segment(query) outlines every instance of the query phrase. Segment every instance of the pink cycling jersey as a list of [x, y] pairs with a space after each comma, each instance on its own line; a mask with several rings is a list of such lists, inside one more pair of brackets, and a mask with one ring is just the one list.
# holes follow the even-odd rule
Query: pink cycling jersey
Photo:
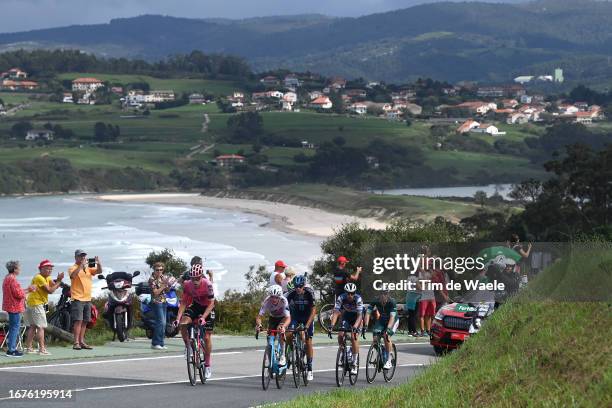
[[[268, 296], [264, 301], [258, 314], [262, 316], [268, 313], [273, 317], [285, 317], [290, 316], [289, 306], [286, 298], [282, 297], [276, 297]], [[277, 299], [276, 303], [274, 303], [274, 299]]]
[[202, 278], [199, 285], [197, 287], [191, 280], [187, 281], [183, 284], [182, 304], [189, 305], [193, 303], [196, 303], [203, 306], [207, 306], [214, 301], [214, 293], [212, 283], [206, 278]]

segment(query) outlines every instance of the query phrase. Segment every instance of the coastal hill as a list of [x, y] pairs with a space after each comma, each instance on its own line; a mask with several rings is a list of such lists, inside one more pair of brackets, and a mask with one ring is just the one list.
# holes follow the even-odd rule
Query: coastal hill
[[161, 59], [169, 55], [198, 49], [210, 53], [234, 54], [246, 58], [256, 71], [282, 67], [294, 70], [399, 82], [426, 76], [446, 80], [506, 81], [520, 74], [549, 74], [557, 66], [563, 67], [567, 81], [609, 82], [612, 72], [609, 62], [612, 52], [612, 3], [605, 1], [544, 0], [526, 3], [511, 4], [464, 2], [460, 3], [444, 2], [419, 5], [399, 10], [353, 18], [334, 18], [318, 15], [266, 17], [241, 20], [215, 19], [191, 19], [152, 15], [110, 20], [109, 24], [81, 25], [24, 32], [0, 34], [0, 51], [21, 48], [77, 48], [105, 56], [138, 57], [149, 60]]

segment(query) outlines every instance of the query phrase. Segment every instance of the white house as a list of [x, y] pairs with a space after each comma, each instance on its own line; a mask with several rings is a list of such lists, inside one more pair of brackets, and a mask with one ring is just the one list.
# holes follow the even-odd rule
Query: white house
[[476, 127], [473, 127], [470, 131], [470, 132], [477, 133], [485, 133], [489, 134], [493, 136], [501, 135], [505, 135], [507, 133], [505, 132], [500, 132], [498, 128], [496, 126], [489, 124], [485, 124], [483, 123]]
[[28, 131], [25, 137], [25, 140], [31, 141], [41, 139], [50, 140], [48, 141], [53, 140], [54, 134], [54, 132], [50, 130], [46, 129], [33, 129]]
[[78, 78], [72, 81], [72, 91], [95, 92], [99, 88], [103, 87], [104, 85], [102, 81], [96, 78], [88, 77], [84, 77], [82, 78]]
[[175, 101], [175, 95], [173, 90], [154, 90], [150, 91], [148, 95], [144, 95], [144, 103], [159, 103], [171, 101]]
[[315, 108], [316, 109], [322, 109], [326, 110], [331, 109], [333, 105], [329, 97], [323, 96], [317, 98], [310, 103], [311, 107]]
[[506, 122], [508, 124], [523, 124], [528, 122], [529, 120], [529, 115], [522, 113], [519, 112], [511, 114], [507, 117]]
[[519, 76], [515, 78], [514, 77], [514, 82], [521, 84], [524, 84], [530, 82], [535, 77], [531, 76]]
[[65, 103], [74, 103], [73, 97], [72, 93], [63, 93], [63, 97], [62, 102]]
[[298, 98], [297, 94], [293, 92], [286, 92], [282, 97], [283, 101], [287, 102], [292, 104], [297, 102]]
[[355, 103], [351, 105], [349, 109], [353, 112], [359, 115], [363, 115], [367, 114], [367, 104], [363, 103]]
[[469, 119], [459, 126], [456, 130], [457, 133], [466, 133], [470, 131], [475, 128], [479, 127], [480, 123], [475, 121], [471, 119]]

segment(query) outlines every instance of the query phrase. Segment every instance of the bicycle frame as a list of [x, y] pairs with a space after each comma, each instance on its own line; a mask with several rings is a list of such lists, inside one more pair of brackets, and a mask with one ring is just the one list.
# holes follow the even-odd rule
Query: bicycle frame
[[[277, 335], [281, 332], [275, 329], [267, 330], [267, 342], [273, 351], [271, 354], [271, 362], [270, 366], [271, 366], [274, 374], [281, 374], [281, 366], [278, 365], [277, 355], [280, 355], [281, 349], [280, 338], [281, 337]], [[282, 366], [284, 371], [286, 368], [286, 366]], [[278, 337], [278, 341], [276, 341]]]
[[[207, 329], [205, 323], [201, 325], [198, 318], [196, 321], [192, 321], [188, 328], [189, 332], [189, 344], [185, 346], [187, 349], [186, 354], [188, 357], [187, 361], [189, 378], [191, 385], [195, 385], [196, 381], [195, 374], [195, 370], [197, 369], [202, 384], [206, 382], [205, 373], [204, 361], [206, 353], [206, 346], [204, 341]], [[190, 370], [190, 365], [193, 365], [193, 375]], [[193, 361], [188, 360], [191, 353]]]

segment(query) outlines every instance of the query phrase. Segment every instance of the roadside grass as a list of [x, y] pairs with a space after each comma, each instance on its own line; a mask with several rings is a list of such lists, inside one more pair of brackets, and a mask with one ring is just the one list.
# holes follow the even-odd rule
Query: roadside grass
[[[544, 271], [522, 292], [497, 310], [487, 321], [480, 333], [469, 340], [457, 351], [443, 358], [412, 380], [396, 387], [377, 387], [360, 391], [346, 389], [300, 397], [279, 406], [284, 407], [345, 407], [352, 406], [397, 407], [601, 407], [612, 405], [612, 350], [608, 329], [612, 324], [611, 296], [612, 292], [612, 252], [608, 244], [605, 249], [581, 251], [568, 261], [562, 261]], [[576, 292], [577, 281], [582, 289]]]

